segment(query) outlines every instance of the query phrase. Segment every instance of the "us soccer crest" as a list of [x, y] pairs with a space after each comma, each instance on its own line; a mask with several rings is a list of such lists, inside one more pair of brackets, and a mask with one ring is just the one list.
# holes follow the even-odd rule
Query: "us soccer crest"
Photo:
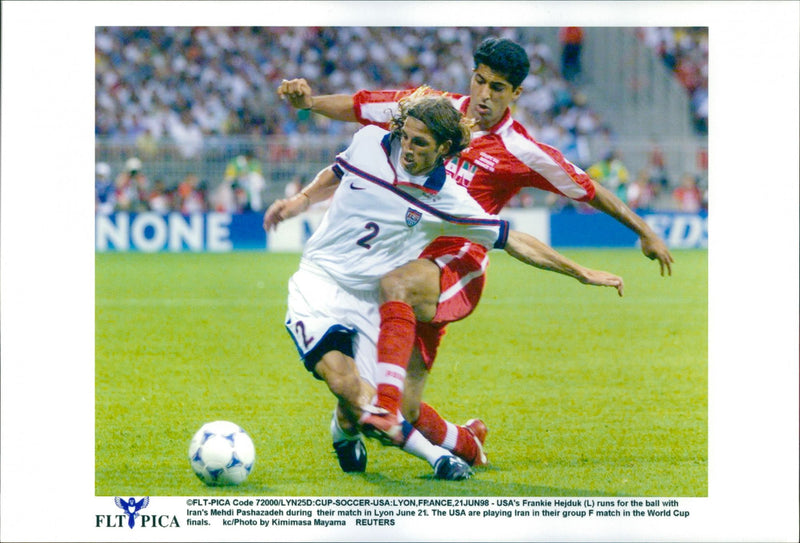
[[405, 219], [407, 226], [412, 227], [416, 225], [420, 220], [423, 214], [419, 211], [408, 207], [406, 214]]

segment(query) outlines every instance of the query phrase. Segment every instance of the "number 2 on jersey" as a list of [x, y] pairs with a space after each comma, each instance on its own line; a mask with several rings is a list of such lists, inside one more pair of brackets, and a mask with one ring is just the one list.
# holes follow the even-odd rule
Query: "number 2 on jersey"
[[372, 247], [369, 242], [377, 236], [380, 230], [379, 225], [373, 222], [368, 222], [364, 228], [370, 232], [356, 241], [357, 245], [361, 246], [368, 250]]
[[297, 321], [295, 324], [295, 329], [296, 335], [300, 336], [303, 342], [306, 350], [310, 344], [314, 341], [314, 337], [307, 337], [304, 323], [301, 321]]

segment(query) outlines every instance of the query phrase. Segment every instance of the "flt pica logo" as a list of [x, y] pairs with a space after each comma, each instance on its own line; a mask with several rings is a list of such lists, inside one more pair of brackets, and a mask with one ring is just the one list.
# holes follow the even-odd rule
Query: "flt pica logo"
[[144, 497], [138, 500], [133, 497], [127, 499], [115, 497], [114, 502], [117, 507], [123, 511], [123, 513], [115, 514], [95, 515], [96, 528], [116, 528], [127, 527], [131, 529], [135, 527], [146, 528], [159, 528], [180, 527], [177, 517], [173, 515], [161, 514], [163, 515], [139, 513], [150, 505], [150, 497]]

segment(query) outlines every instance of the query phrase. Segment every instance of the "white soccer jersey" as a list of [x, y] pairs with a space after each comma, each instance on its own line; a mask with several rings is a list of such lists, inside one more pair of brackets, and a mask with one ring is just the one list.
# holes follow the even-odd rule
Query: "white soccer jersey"
[[508, 233], [508, 223], [484, 211], [479, 204], [439, 166], [428, 176], [412, 178], [399, 166], [400, 144], [392, 141], [390, 133], [376, 126], [367, 126], [357, 132], [349, 148], [337, 156], [335, 170], [341, 180], [325, 216], [306, 246], [300, 265], [322, 269], [338, 283], [347, 288], [359, 290], [377, 290], [381, 276], [416, 258], [429, 243], [439, 236], [462, 236], [489, 249], [504, 247]]

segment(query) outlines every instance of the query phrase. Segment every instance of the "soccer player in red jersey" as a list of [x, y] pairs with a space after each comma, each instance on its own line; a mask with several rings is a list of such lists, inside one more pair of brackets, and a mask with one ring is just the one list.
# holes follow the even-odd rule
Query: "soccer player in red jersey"
[[[384, 438], [397, 434], [398, 411], [432, 442], [450, 449], [463, 458], [479, 455], [474, 428], [452, 425], [421, 401], [425, 383], [447, 323], [462, 319], [472, 312], [479, 300], [483, 289], [488, 258], [485, 250], [460, 238], [438, 238], [417, 259], [386, 275], [381, 282], [381, 326], [378, 344], [378, 390], [376, 404], [383, 412], [368, 416], [363, 422], [365, 433]], [[488, 38], [481, 43], [473, 55], [474, 64], [469, 95], [447, 94], [459, 110], [476, 121], [470, 146], [447, 164], [448, 171], [487, 212], [497, 213], [524, 187], [534, 187], [584, 202], [616, 219], [639, 236], [643, 254], [659, 262], [661, 274], [671, 274], [672, 257], [665, 244], [646, 223], [618, 198], [569, 161], [556, 149], [534, 140], [523, 126], [511, 117], [509, 106], [519, 97], [530, 66], [524, 49], [508, 39]], [[277, 92], [296, 108], [306, 109], [338, 120], [385, 126], [399, 99], [414, 91], [360, 91], [354, 94], [315, 96], [305, 79], [295, 79], [281, 83]], [[485, 439], [485, 426], [481, 424], [478, 429]]]

